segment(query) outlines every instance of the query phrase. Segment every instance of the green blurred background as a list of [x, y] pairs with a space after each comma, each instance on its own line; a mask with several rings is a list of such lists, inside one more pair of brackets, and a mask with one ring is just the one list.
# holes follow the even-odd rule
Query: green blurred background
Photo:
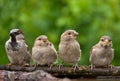
[[114, 65], [120, 65], [119, 61], [120, 61], [120, 34], [120, 0], [0, 0], [0, 50], [0, 64], [5, 64], [9, 63], [4, 47], [5, 42], [8, 40], [9, 36], [9, 31], [13, 28], [19, 28], [23, 30], [24, 32], [25, 38], [28, 45], [31, 51], [35, 38], [40, 35], [43, 34], [47, 35], [49, 39], [55, 46], [58, 51], [58, 46], [60, 39], [60, 37], [61, 33], [68, 29], [73, 29], [80, 33], [77, 39], [79, 42], [81, 46], [82, 51], [82, 55], [81, 59], [79, 63], [82, 65], [89, 65], [89, 52], [92, 46], [98, 42], [100, 37], [103, 35], [108, 35], [112, 37], [113, 43], [113, 47], [115, 50], [115, 57], [112, 63]]

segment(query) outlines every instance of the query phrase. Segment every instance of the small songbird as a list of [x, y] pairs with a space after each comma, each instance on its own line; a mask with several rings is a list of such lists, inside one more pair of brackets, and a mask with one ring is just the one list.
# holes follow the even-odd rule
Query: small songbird
[[63, 62], [64, 63], [73, 64], [74, 66], [74, 71], [78, 66], [78, 62], [80, 59], [81, 55], [81, 51], [79, 43], [76, 41], [77, 35], [78, 37], [78, 32], [77, 32], [74, 30], [66, 30], [61, 36], [60, 42], [59, 45], [59, 49], [58, 56]]
[[109, 67], [110, 66], [111, 68], [111, 65], [110, 65], [114, 57], [114, 49], [112, 47], [112, 42], [111, 37], [107, 36], [102, 36], [100, 39], [99, 43], [98, 43], [94, 46], [92, 48], [90, 52], [90, 57], [91, 69], [93, 69], [95, 67]]
[[14, 65], [29, 66], [30, 60], [30, 52], [26, 43], [25, 44], [24, 36], [22, 30], [18, 29], [12, 29], [10, 32], [10, 36], [9, 40], [5, 43], [5, 47], [8, 58], [10, 62], [8, 65], [9, 66]]
[[57, 53], [56, 49], [55, 49], [53, 44], [49, 41], [46, 35], [41, 35], [37, 37], [34, 43], [34, 45], [32, 49], [32, 59], [35, 63], [35, 65], [37, 65], [38, 67], [38, 65], [42, 66], [46, 65], [50, 66], [56, 61], [57, 57]]

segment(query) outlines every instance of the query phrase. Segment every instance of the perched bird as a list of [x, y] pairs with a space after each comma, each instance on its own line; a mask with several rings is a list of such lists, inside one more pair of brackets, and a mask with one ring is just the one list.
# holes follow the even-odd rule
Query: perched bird
[[58, 56], [63, 62], [64, 63], [73, 64], [74, 66], [74, 71], [78, 66], [78, 64], [77, 64], [80, 59], [81, 55], [81, 51], [79, 43], [76, 41], [76, 39], [78, 35], [78, 33], [74, 30], [66, 30], [61, 36], [61, 37], [59, 45], [59, 49]]
[[107, 36], [102, 36], [100, 39], [99, 43], [92, 47], [91, 51], [90, 52], [90, 57], [91, 69], [93, 69], [95, 67], [107, 67], [105, 66], [109, 67], [114, 57], [114, 49], [112, 47], [112, 42], [111, 37]]
[[30, 52], [26, 43], [25, 44], [24, 36], [22, 30], [18, 29], [12, 29], [10, 32], [10, 36], [9, 40], [5, 43], [5, 47], [8, 58], [10, 62], [8, 65], [8, 66], [12, 65], [16, 65], [29, 66], [30, 60]]
[[39, 65], [43, 66], [46, 65], [50, 66], [56, 61], [57, 57], [57, 52], [53, 45], [48, 39], [46, 35], [41, 35], [37, 37], [34, 43], [34, 45], [32, 49], [32, 59], [35, 63], [35, 65]]

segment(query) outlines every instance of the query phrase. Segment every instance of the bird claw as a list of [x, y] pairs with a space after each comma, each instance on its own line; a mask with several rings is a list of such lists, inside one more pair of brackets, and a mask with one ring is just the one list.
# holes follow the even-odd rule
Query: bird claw
[[108, 65], [108, 70], [110, 67], [111, 71], [114, 67], [113, 65]]
[[51, 70], [53, 66], [53, 65], [54, 64], [49, 64], [51, 65], [48, 65]]
[[61, 64], [58, 65], [59, 70], [64, 66]]
[[72, 66], [74, 70], [74, 71], [78, 68], [79, 70], [79, 68], [78, 64], [76, 64]]
[[95, 67], [96, 66], [91, 64], [90, 67], [90, 68], [92, 71], [94, 67], [95, 69]]
[[10, 68], [11, 65], [12, 67], [12, 63], [10, 63], [5, 66], [9, 68]]
[[34, 64], [32, 65], [34, 68], [34, 70], [37, 68], [38, 64]]
[[30, 65], [31, 64], [27, 63], [21, 66], [25, 67], [29, 67]]

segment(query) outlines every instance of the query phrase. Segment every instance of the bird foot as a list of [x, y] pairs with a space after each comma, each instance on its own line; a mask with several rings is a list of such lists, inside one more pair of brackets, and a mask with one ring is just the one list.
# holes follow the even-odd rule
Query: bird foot
[[108, 69], [112, 69], [111, 70], [115, 67], [112, 65], [108, 65]]
[[37, 67], [38, 66], [40, 66], [38, 64], [34, 64], [32, 66], [34, 67], [34, 71]]
[[79, 68], [78, 64], [76, 64], [72, 66], [74, 70], [74, 71], [78, 68], [79, 70]]
[[61, 64], [58, 65], [59, 70], [64, 66]]
[[90, 68], [92, 71], [94, 67], [95, 69], [95, 67], [96, 66], [91, 64], [90, 67]]
[[5, 66], [9, 68], [10, 68], [11, 65], [12, 67], [12, 63], [10, 63]]
[[52, 64], [48, 65], [49, 68], [52, 69], [53, 65], [54, 64]]
[[30, 65], [31, 64], [27, 63], [21, 66], [25, 67], [29, 67]]

